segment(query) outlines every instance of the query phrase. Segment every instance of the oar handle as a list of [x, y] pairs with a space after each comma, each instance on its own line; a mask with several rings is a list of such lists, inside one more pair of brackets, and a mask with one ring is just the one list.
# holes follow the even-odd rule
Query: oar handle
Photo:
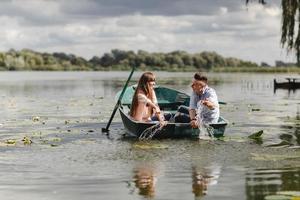
[[130, 80], [134, 72], [135, 68], [136, 67], [133, 67], [129, 76], [125, 84], [121, 93], [115, 106], [111, 116], [107, 125], [106, 128], [102, 128], [102, 132], [107, 132], [109, 131], [109, 127], [111, 123], [118, 108], [121, 103], [121, 100], [124, 94]]

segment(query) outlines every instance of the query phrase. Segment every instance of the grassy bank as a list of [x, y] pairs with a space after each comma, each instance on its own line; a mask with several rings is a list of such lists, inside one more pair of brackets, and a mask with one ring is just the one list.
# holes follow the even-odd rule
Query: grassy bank
[[[208, 72], [237, 73], [299, 73], [300, 75], [300, 67], [217, 67], [213, 68], [210, 70], [202, 69], [198, 69], [191, 66], [188, 66], [184, 68], [161, 67], [152, 67], [146, 66], [144, 67], [140, 67], [135, 70], [138, 71], [158, 71], [179, 72], [192, 72], [199, 71]], [[114, 67], [109, 67], [102, 71], [127, 71], [131, 69], [131, 67], [125, 66], [112, 66]]]
[[300, 73], [300, 67], [253, 67], [249, 68], [243, 67], [217, 67], [219, 68], [214, 68], [213, 67], [212, 72], [237, 72], [241, 73], [245, 72], [251, 72], [268, 73]]

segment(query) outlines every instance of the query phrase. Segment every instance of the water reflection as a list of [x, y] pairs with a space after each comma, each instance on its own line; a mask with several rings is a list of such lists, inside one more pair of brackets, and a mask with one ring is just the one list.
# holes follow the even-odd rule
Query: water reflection
[[297, 144], [300, 145], [300, 107], [298, 103], [297, 112], [296, 119], [298, 122], [296, 124], [295, 136], [296, 138]]
[[293, 94], [295, 94], [297, 89], [293, 88], [286, 88], [288, 89], [274, 87], [274, 91], [273, 89], [274, 94], [276, 94], [276, 91], [279, 90], [287, 90], [288, 91], [288, 95], [290, 95], [292, 91]]
[[[299, 106], [300, 104], [297, 104], [297, 112], [295, 117], [288, 117], [287, 123], [288, 122], [292, 123], [291, 124], [291, 126], [289, 128], [292, 130], [289, 134], [288, 132], [286, 133], [280, 134], [279, 137], [281, 140], [286, 141], [291, 145], [300, 145], [300, 106]], [[288, 128], [285, 126], [280, 126], [283, 128]]]
[[[244, 169], [258, 165], [266, 168], [271, 165], [292, 166], [296, 161], [288, 159], [276, 162], [247, 159], [248, 153], [270, 153], [268, 149], [249, 142], [242, 143], [234, 142], [217, 142], [209, 146], [195, 144], [189, 140], [174, 140], [162, 142], [168, 145], [168, 149], [146, 150], [134, 150], [128, 143], [118, 139], [118, 134], [124, 132], [120, 117], [116, 115], [110, 129], [109, 139], [100, 131], [106, 124], [115, 104], [114, 99], [116, 92], [122, 88], [129, 74], [124, 72], [62, 73], [21, 73], [0, 74], [0, 87], [2, 111], [0, 113], [2, 117], [1, 142], [11, 138], [20, 141], [26, 134], [34, 139], [31, 146], [14, 147], [5, 145], [1, 147], [2, 157], [1, 161], [2, 177], [0, 197], [9, 196], [13, 199], [36, 199], [41, 196], [46, 199], [80, 199], [84, 196], [89, 195], [88, 199], [165, 199], [264, 199], [265, 195], [274, 194], [278, 191], [294, 190], [299, 191], [299, 169], [253, 170], [245, 174]], [[209, 74], [210, 85], [216, 90], [220, 100], [227, 102], [221, 109], [222, 115], [233, 123], [226, 130], [227, 136], [241, 138], [260, 130], [264, 130], [263, 141], [289, 140], [293, 144], [300, 144], [300, 90], [287, 96], [288, 91], [280, 90], [274, 96], [272, 85], [273, 74], [218, 74]], [[157, 73], [158, 84], [174, 88], [191, 94], [189, 84], [193, 73]], [[39, 133], [47, 140], [54, 137], [62, 140], [57, 147], [42, 143], [35, 133]], [[63, 179], [71, 180], [71, 185], [61, 183], [57, 178], [58, 171], [64, 175]], [[224, 167], [220, 181], [220, 168], [213, 166], [208, 162], [221, 162]], [[32, 172], [19, 184], [20, 175], [27, 174], [23, 172]], [[141, 72], [137, 72], [130, 83], [135, 84]], [[296, 152], [296, 149], [274, 149], [274, 151]], [[151, 161], [161, 158], [164, 160], [154, 167]], [[76, 181], [77, 186], [74, 191], [74, 176], [87, 181]], [[127, 189], [119, 179], [129, 180]], [[33, 122], [34, 115], [42, 118], [40, 122]], [[147, 164], [134, 165], [142, 160], [148, 160]], [[58, 190], [62, 193], [55, 194], [43, 192]], [[213, 154], [206, 161], [205, 151]], [[243, 170], [237, 170], [232, 167], [240, 165]], [[199, 164], [190, 164], [196, 160], [199, 155]], [[222, 81], [214, 83], [213, 79]], [[128, 194], [128, 190], [134, 193]]]
[[300, 145], [300, 127], [297, 127], [295, 131], [295, 135], [296, 139], [298, 145]]
[[151, 199], [152, 198], [155, 196], [155, 186], [157, 181], [156, 168], [153, 166], [144, 164], [140, 164], [132, 171], [134, 172], [133, 181], [135, 185], [135, 186], [138, 190], [138, 194], [140, 195]]
[[285, 168], [283, 169], [255, 169], [246, 173], [246, 190], [247, 200], [264, 200], [265, 196], [272, 195], [276, 194], [276, 192], [283, 191], [300, 191], [300, 168]]
[[202, 199], [200, 198], [208, 193], [208, 188], [210, 185], [214, 185], [218, 183], [218, 179], [220, 175], [220, 167], [216, 167], [216, 166], [209, 168], [200, 168], [196, 166], [193, 166], [192, 169], [192, 190], [196, 199]]

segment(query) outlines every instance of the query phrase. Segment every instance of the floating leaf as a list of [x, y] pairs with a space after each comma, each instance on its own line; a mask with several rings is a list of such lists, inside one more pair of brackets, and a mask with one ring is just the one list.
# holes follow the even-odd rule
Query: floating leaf
[[5, 143], [11, 145], [15, 145], [16, 144], [16, 140], [14, 139], [9, 139], [5, 141]]
[[260, 154], [252, 153], [250, 154], [254, 157], [252, 157], [253, 160], [264, 161], [276, 161], [288, 159], [299, 159], [300, 157], [300, 155], [290, 156], [292, 155], [281, 155], [265, 154]]
[[61, 142], [62, 139], [57, 137], [49, 139], [50, 140], [54, 142]]
[[254, 140], [261, 138], [262, 134], [263, 134], [263, 130], [261, 130], [259, 131], [254, 133], [249, 136], [248, 137], [248, 138], [252, 139], [256, 139]]
[[300, 146], [298, 144], [297, 146], [292, 146], [288, 148], [292, 149], [300, 149]]
[[290, 196], [297, 197], [300, 199], [300, 191], [279, 191], [281, 192], [277, 192], [277, 194]]
[[263, 199], [268, 200], [291, 200], [291, 197], [290, 196], [280, 195], [271, 195], [267, 196]]
[[289, 142], [285, 140], [283, 140], [279, 143], [276, 143], [267, 145], [266, 147], [275, 147], [284, 146], [288, 146], [292, 144], [292, 143]]
[[22, 140], [25, 146], [26, 145], [30, 145], [32, 142], [32, 141], [29, 137], [25, 136]]
[[133, 145], [133, 148], [146, 149], [165, 149], [169, 147], [166, 145], [159, 144], [143, 143], [137, 143]]
[[32, 121], [36, 122], [40, 120], [40, 117], [36, 116], [34, 116], [33, 118], [32, 116]]
[[218, 138], [218, 140], [226, 142], [230, 141], [239, 142], [246, 142], [246, 139], [244, 137], [234, 136], [229, 136], [231, 137], [227, 136], [222, 137]]

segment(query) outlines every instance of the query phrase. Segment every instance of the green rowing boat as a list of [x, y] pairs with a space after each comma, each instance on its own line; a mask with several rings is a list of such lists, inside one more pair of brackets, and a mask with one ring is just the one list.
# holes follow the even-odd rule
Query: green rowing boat
[[[132, 99], [135, 89], [136, 85], [132, 85], [134, 86], [127, 87], [125, 91], [122, 99], [119, 106], [119, 109], [122, 121], [127, 134], [131, 136], [138, 137], [147, 129], [158, 123], [156, 122], [139, 122], [132, 119], [128, 114], [131, 104]], [[155, 86], [155, 91], [160, 108], [165, 112], [169, 112], [174, 115], [180, 105], [188, 106], [190, 98], [189, 95], [170, 88], [159, 86]], [[200, 130], [197, 128], [192, 128], [189, 123], [182, 123], [168, 122], [166, 126], [163, 127], [161, 131], [157, 132], [154, 136], [154, 138], [194, 138], [199, 136]], [[229, 123], [222, 117], [220, 117], [218, 123], [209, 124], [209, 126], [213, 128], [214, 137], [222, 137], [224, 134], [226, 126]], [[116, 98], [117, 100], [121, 92], [121, 91], [116, 94]]]

